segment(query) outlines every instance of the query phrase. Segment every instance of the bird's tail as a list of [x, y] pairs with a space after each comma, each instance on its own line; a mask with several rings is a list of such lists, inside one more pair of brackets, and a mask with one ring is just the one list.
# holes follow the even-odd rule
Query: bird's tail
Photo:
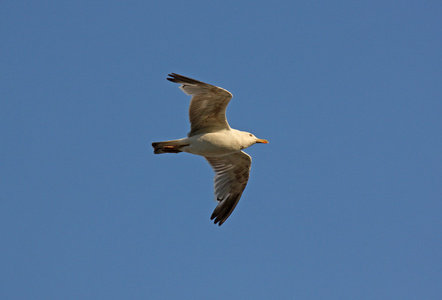
[[186, 146], [188, 146], [188, 144], [183, 143], [182, 140], [173, 140], [169, 141], [157, 142], [152, 143], [152, 147], [154, 148], [154, 154], [173, 153], [175, 153], [184, 152], [180, 149]]

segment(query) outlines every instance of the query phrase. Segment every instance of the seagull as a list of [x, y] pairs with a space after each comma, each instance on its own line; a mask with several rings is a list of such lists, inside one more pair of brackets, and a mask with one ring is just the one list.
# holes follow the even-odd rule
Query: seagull
[[234, 210], [248, 182], [251, 165], [251, 157], [242, 150], [256, 143], [268, 144], [267, 140], [258, 138], [250, 133], [233, 129], [229, 125], [226, 118], [226, 108], [232, 97], [231, 93], [225, 89], [174, 73], [170, 73], [167, 79], [172, 82], [181, 84], [180, 89], [186, 94], [192, 96], [189, 109], [189, 116], [191, 129], [186, 138], [152, 143], [155, 154], [186, 152], [204, 157], [212, 167], [215, 173], [214, 180], [214, 190], [215, 198], [218, 203], [210, 219], [220, 226], [224, 223]]

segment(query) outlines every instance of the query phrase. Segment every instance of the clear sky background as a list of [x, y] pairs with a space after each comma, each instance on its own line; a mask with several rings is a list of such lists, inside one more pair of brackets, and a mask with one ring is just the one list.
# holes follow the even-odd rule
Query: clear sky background
[[[442, 299], [442, 1], [384, 1], [3, 1], [0, 5], [0, 266], [0, 299]], [[184, 137], [189, 130], [187, 113], [189, 98], [164, 78], [172, 71], [225, 88], [235, 95], [226, 112], [231, 126], [270, 140], [268, 145], [255, 145], [245, 151], [253, 157], [251, 179], [234, 213], [221, 228], [208, 220], [216, 204], [213, 200], [213, 171], [203, 158], [187, 154], [153, 155], [151, 142]]]

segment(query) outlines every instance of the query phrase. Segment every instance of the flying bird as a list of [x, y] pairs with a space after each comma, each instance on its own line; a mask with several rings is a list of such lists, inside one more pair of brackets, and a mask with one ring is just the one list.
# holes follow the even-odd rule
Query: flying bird
[[232, 97], [231, 93], [224, 89], [171, 72], [167, 80], [180, 84], [180, 89], [186, 94], [192, 96], [189, 109], [189, 117], [191, 125], [191, 129], [186, 138], [152, 143], [155, 154], [185, 152], [202, 156], [209, 162], [215, 172], [214, 183], [215, 198], [218, 203], [211, 217], [215, 224], [222, 225], [234, 210], [248, 182], [251, 165], [251, 157], [242, 150], [256, 143], [268, 144], [268, 140], [260, 139], [250, 133], [233, 129], [229, 125], [226, 118], [226, 108]]

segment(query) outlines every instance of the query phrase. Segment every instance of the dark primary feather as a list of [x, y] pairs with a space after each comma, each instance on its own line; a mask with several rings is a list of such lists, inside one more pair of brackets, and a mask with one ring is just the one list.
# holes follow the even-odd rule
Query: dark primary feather
[[188, 83], [189, 84], [198, 84], [209, 85], [207, 84], [202, 82], [185, 76], [174, 73], [168, 74], [171, 78], [167, 78], [169, 81], [182, 84]]

